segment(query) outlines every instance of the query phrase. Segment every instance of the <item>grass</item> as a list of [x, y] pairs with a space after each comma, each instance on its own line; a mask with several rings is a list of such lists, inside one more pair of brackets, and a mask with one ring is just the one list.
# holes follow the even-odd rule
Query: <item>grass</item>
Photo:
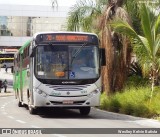
[[115, 93], [116, 94], [109, 95], [107, 96], [104, 92], [101, 96], [101, 103], [100, 108], [105, 110], [114, 112], [126, 114], [140, 117], [153, 118], [160, 119], [158, 118], [160, 115], [160, 88], [155, 88], [154, 94], [153, 95], [151, 103], [150, 101], [150, 97], [151, 91], [150, 87], [135, 87], [131, 86], [133, 87], [128, 87], [123, 91]]

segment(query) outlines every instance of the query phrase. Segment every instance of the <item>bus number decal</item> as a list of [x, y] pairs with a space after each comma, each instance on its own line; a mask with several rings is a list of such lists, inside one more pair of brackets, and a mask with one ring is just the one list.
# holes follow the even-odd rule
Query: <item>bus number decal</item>
[[57, 92], [52, 92], [52, 95], [55, 96], [60, 96], [62, 94], [60, 92], [56, 93]]
[[80, 92], [83, 94], [87, 93], [87, 91], [83, 90]]

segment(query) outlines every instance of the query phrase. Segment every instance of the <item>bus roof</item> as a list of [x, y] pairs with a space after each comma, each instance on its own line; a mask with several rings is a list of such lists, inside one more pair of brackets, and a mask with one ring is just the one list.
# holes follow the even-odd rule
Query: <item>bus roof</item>
[[55, 32], [51, 31], [46, 31], [48, 32], [39, 32], [35, 33], [33, 37], [35, 38], [37, 35], [42, 34], [49, 34], [47, 33], [51, 34], [49, 33], [58, 34], [82, 34], [93, 35], [98, 36], [94, 33], [83, 32], [79, 32], [67, 31], [59, 31]]
[[[56, 32], [50, 31], [46, 31], [48, 32], [39, 32], [34, 34], [33, 39], [38, 35], [41, 34], [46, 34], [50, 33], [57, 34], [82, 34], [93, 35], [98, 36], [94, 33], [83, 32], [79, 32], [65, 31], [60, 31]], [[24, 43], [24, 45], [22, 45], [22, 46], [18, 51], [17, 53], [21, 53], [22, 54], [25, 48], [30, 45], [30, 44], [32, 40], [32, 39], [29, 40]]]

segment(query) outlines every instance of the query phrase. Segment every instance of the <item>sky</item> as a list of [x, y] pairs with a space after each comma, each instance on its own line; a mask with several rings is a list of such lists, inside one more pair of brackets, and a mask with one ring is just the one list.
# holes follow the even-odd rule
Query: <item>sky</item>
[[[24, 5], [41, 5], [50, 6], [51, 5], [51, 1], [53, 0], [0, 0], [0, 4], [9, 4]], [[75, 4], [76, 0], [56, 0], [58, 1], [58, 5], [61, 6], [71, 6]]]

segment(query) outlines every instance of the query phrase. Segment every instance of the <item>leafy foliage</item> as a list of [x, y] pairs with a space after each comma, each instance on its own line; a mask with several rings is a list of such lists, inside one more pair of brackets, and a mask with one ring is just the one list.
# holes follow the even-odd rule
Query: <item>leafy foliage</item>
[[128, 88], [128, 87], [122, 92], [118, 92], [114, 94], [108, 96], [107, 97], [105, 93], [102, 94], [101, 99], [101, 104], [100, 108], [103, 109], [114, 112], [116, 112], [130, 115], [144, 117], [153, 118], [160, 115], [160, 105], [159, 107], [160, 99], [160, 93], [158, 92], [159, 88], [156, 89], [154, 93], [153, 98], [151, 103], [149, 103], [150, 99], [150, 88], [146, 87], [140, 87], [134, 88], [136, 87]]
[[[150, 68], [150, 72], [151, 86], [151, 98], [152, 98], [154, 87], [158, 82], [158, 77], [160, 69], [160, 53], [159, 55], [160, 49], [160, 28], [160, 22], [159, 20], [160, 16], [156, 16], [155, 11], [148, 5], [146, 5], [144, 3], [139, 6], [139, 11], [141, 19], [141, 24], [144, 36], [138, 35], [135, 31], [128, 23], [118, 19], [112, 23], [112, 27], [116, 30], [115, 31], [130, 37], [133, 44], [135, 45], [142, 46], [144, 52], [142, 52], [147, 54], [143, 57], [142, 55], [141, 58], [148, 61], [144, 64], [149, 66], [146, 68]], [[139, 50], [138, 47], [137, 50]], [[143, 66], [143, 64], [140, 65]], [[158, 23], [158, 27], [157, 25]], [[147, 56], [147, 60], [146, 58]], [[140, 61], [140, 58], [139, 59]]]
[[107, 2], [109, 0], [95, 0], [97, 1], [91, 0], [79, 0], [71, 9], [69, 13], [68, 24], [67, 28], [71, 31], [79, 31], [83, 30], [84, 31], [93, 32], [94, 28], [94, 24], [98, 17], [101, 16], [104, 6]]
[[105, 48], [106, 54], [106, 58], [107, 66], [103, 67], [102, 74], [103, 72], [103, 76], [102, 80], [104, 85], [105, 92], [113, 92], [123, 88], [125, 79], [126, 79], [127, 66], [129, 62], [130, 56], [130, 52], [128, 48], [130, 44], [127, 38], [120, 35], [115, 34], [112, 29], [108, 26], [106, 25], [116, 16], [118, 16], [125, 20], [128, 20], [128, 15], [127, 13], [122, 7], [123, 0], [113, 1], [115, 0], [79, 0], [72, 8], [72, 9], [69, 14], [70, 14], [69, 18], [68, 19], [68, 30], [73, 31], [85, 31], [97, 33], [99, 36], [102, 48]]
[[139, 66], [138, 62], [132, 62], [129, 68], [129, 76], [136, 75], [142, 77], [143, 77], [142, 69], [140, 65]]
[[143, 34], [140, 22], [140, 16], [138, 10], [139, 10], [138, 7], [138, 0], [124, 0], [124, 5], [127, 11], [131, 18], [132, 24], [132, 25], [134, 29], [137, 33], [137, 34], [142, 35]]

